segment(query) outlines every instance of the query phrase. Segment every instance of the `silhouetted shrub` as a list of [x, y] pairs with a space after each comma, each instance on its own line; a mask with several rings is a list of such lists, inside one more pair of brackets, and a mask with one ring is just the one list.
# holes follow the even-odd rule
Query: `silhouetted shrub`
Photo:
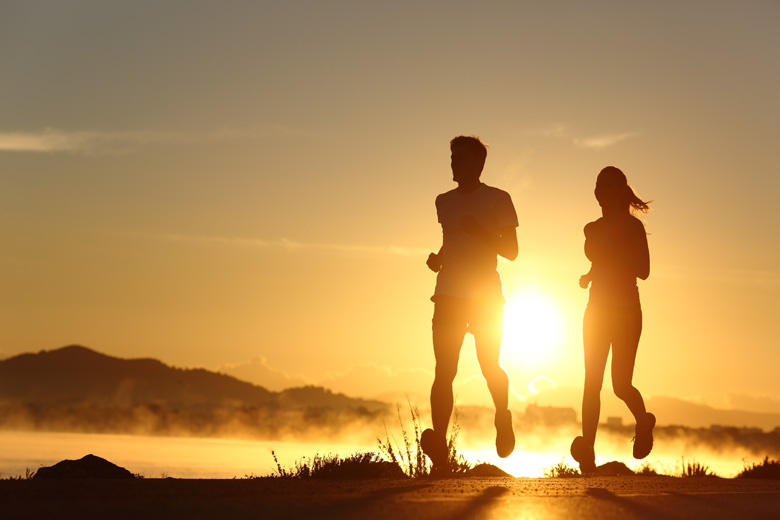
[[379, 454], [368, 452], [358, 452], [345, 457], [334, 455], [316, 455], [311, 458], [304, 457], [295, 463], [293, 469], [286, 469], [281, 467], [273, 450], [272, 454], [277, 466], [277, 473], [270, 477], [285, 478], [359, 478], [406, 477], [398, 465], [384, 460]]
[[[399, 404], [396, 405], [398, 417], [403, 439], [403, 446], [397, 448], [392, 442], [386, 428], [386, 441], [377, 438], [380, 451], [389, 461], [399, 466], [409, 476], [415, 478], [429, 476], [431, 471], [431, 464], [422, 449], [421, 442], [422, 429], [419, 409], [409, 402], [409, 406], [414, 432], [414, 445], [410, 439], [401, 416], [401, 408]], [[448, 468], [450, 473], [463, 475], [472, 468], [473, 464], [469, 462], [457, 451], [456, 443], [460, 430], [458, 422], [460, 411], [456, 408], [454, 412], [454, 417], [447, 444], [448, 448]]]
[[580, 471], [564, 462], [562, 457], [561, 460], [556, 464], [543, 468], [543, 478], [571, 478], [580, 476]]
[[31, 469], [27, 468], [25, 470], [25, 476], [18, 475], [14, 476], [10, 476], [3, 480], [29, 480], [33, 479], [36, 473], [34, 470], [29, 470]]
[[657, 470], [649, 462], [645, 461], [635, 473], [636, 475], [643, 476], [658, 476], [659, 474]]
[[754, 463], [749, 466], [746, 464], [742, 471], [737, 476], [737, 478], [751, 478], [774, 479], [780, 479], [780, 460], [770, 460], [768, 456], [760, 463]]
[[686, 463], [683, 456], [682, 461], [682, 466], [681, 477], [718, 477], [715, 473], [711, 471], [707, 465], [694, 461], [690, 461]]

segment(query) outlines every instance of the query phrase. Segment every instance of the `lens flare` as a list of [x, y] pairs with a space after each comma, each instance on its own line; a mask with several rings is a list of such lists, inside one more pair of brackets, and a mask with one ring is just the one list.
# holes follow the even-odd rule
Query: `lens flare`
[[542, 368], [557, 361], [564, 335], [564, 321], [558, 305], [544, 293], [535, 289], [528, 288], [509, 295], [504, 310], [504, 334], [502, 346], [503, 360], [518, 364], [526, 368]]

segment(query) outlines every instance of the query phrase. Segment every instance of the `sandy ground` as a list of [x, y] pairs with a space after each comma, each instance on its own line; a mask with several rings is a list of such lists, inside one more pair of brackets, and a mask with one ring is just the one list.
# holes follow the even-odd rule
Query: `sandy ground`
[[528, 519], [540, 518], [593, 519], [771, 518], [780, 519], [780, 480], [652, 477], [635, 476], [558, 479], [521, 479], [502, 477], [487, 478], [334, 480], [252, 479], [217, 480], [157, 479], [128, 480], [0, 480], [0, 518], [104, 518], [163, 519], [240, 518], [271, 519], [326, 518], [371, 520], [394, 519]]

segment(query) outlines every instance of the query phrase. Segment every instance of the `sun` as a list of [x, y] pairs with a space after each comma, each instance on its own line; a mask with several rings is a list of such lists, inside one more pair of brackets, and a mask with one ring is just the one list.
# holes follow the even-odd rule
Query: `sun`
[[544, 293], [534, 288], [524, 288], [508, 296], [504, 311], [504, 333], [502, 345], [502, 359], [519, 364], [527, 368], [540, 368], [549, 363], [554, 362], [560, 351], [564, 333], [564, 321], [558, 305]]

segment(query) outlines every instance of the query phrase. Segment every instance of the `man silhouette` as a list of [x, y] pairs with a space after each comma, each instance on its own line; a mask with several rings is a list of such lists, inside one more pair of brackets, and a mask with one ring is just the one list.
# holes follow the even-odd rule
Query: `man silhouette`
[[431, 270], [438, 273], [433, 301], [435, 305], [432, 326], [435, 361], [435, 377], [431, 392], [432, 429], [426, 429], [421, 436], [422, 449], [431, 460], [435, 472], [448, 471], [448, 453], [446, 433], [453, 406], [452, 384], [456, 375], [461, 347], [466, 332], [470, 332], [475, 339], [477, 357], [495, 406], [496, 448], [499, 456], [506, 457], [512, 453], [515, 443], [511, 414], [508, 409], [508, 377], [498, 363], [503, 329], [503, 299], [501, 282], [497, 269], [497, 255], [514, 261], [518, 253], [516, 230], [518, 220], [509, 194], [499, 189], [485, 185], [480, 179], [487, 154], [487, 146], [474, 136], [458, 136], [450, 141], [452, 178], [458, 187], [435, 198], [438, 220], [442, 227], [443, 239], [439, 252], [430, 254], [426, 263]]

